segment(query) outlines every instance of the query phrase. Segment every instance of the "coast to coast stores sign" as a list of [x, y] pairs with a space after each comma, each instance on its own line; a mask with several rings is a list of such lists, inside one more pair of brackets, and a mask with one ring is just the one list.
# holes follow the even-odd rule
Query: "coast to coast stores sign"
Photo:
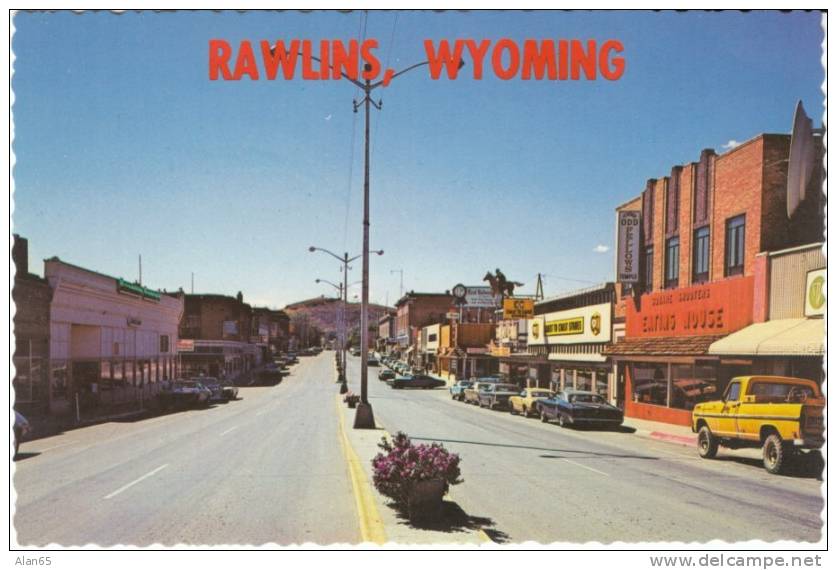
[[605, 303], [550, 313], [528, 319], [528, 345], [549, 345], [591, 343], [605, 343], [611, 340], [611, 307], [609, 303]]
[[719, 282], [644, 295], [637, 301], [631, 300], [627, 301], [626, 332], [627, 337], [659, 337], [719, 335], [732, 333], [752, 323], [754, 281], [752, 277], [741, 277]]

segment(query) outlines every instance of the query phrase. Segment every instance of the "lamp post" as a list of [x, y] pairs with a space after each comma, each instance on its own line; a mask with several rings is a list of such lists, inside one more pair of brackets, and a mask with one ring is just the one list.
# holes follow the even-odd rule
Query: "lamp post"
[[[344, 337], [344, 326], [342, 306], [338, 305], [339, 310], [337, 312], [337, 334], [338, 342]], [[338, 291], [338, 299], [342, 304], [343, 296], [343, 283], [336, 284], [328, 280], [318, 278], [314, 280], [317, 283], [324, 283], [330, 285]]]
[[[350, 258], [346, 251], [342, 256], [324, 248], [313, 246], [309, 246], [309, 252], [313, 252], [320, 251], [329, 255], [340, 261], [343, 266], [342, 309], [342, 315], [344, 335], [341, 341], [340, 351], [341, 359], [341, 368], [343, 372], [341, 376], [345, 375], [347, 363], [346, 350], [345, 346], [347, 334], [348, 324], [346, 316], [346, 308], [348, 300], [348, 287], [347, 274], [349, 267], [349, 263], [360, 258], [362, 254], [356, 255]], [[384, 250], [375, 250], [370, 253], [375, 253], [380, 256], [384, 254]], [[340, 378], [341, 381], [345, 381], [345, 378]]]
[[[368, 365], [368, 308], [369, 286], [369, 205], [370, 167], [370, 105], [380, 110], [382, 106], [381, 99], [376, 103], [372, 101], [371, 96], [372, 91], [383, 85], [388, 85], [391, 80], [407, 72], [422, 66], [429, 65], [429, 60], [408, 67], [398, 72], [393, 73], [387, 69], [384, 79], [372, 83], [368, 77], [362, 82], [340, 71], [340, 75], [365, 92], [361, 102], [353, 101], [353, 109], [356, 113], [360, 107], [364, 106], [365, 116], [365, 150], [363, 218], [363, 260], [362, 264], [363, 280], [361, 303], [361, 399], [357, 407], [354, 425], [354, 429], [375, 429], [375, 424], [372, 408], [368, 401], [367, 387]], [[370, 72], [373, 68], [368, 62], [364, 67], [364, 72]], [[322, 64], [322, 60], [309, 54], [311, 58]], [[465, 60], [460, 60], [458, 67], [462, 68]], [[329, 69], [333, 71], [332, 66], [328, 65]], [[275, 53], [273, 47], [270, 53]]]

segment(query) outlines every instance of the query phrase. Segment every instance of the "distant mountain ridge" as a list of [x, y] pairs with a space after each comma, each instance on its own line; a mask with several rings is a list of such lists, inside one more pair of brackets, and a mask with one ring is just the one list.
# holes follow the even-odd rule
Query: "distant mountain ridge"
[[[309, 323], [317, 327], [326, 333], [336, 333], [338, 325], [338, 314], [343, 304], [342, 300], [323, 296], [304, 300], [289, 304], [283, 309], [292, 320], [307, 317]], [[368, 319], [370, 326], [377, 328], [378, 320], [387, 313], [395, 313], [395, 308], [370, 303], [368, 307]], [[361, 310], [360, 303], [350, 303], [346, 303], [346, 313], [349, 330], [359, 327]]]

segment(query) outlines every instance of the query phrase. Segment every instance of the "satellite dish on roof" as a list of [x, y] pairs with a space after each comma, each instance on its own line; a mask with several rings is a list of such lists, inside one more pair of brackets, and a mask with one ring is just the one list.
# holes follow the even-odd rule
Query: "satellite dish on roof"
[[797, 104], [794, 115], [789, 157], [787, 184], [787, 213], [790, 218], [805, 198], [806, 189], [814, 169], [815, 155], [814, 134], [822, 134], [822, 129], [816, 130], [812, 128], [812, 120], [808, 117], [800, 100]]

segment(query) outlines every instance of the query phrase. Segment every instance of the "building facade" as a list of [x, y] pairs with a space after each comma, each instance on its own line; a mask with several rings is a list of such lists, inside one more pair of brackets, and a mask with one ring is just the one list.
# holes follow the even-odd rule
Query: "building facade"
[[614, 375], [627, 416], [688, 425], [694, 404], [721, 396], [730, 378], [753, 370], [745, 359], [720, 359], [708, 350], [715, 342], [754, 323], [754, 295], [759, 253], [819, 241], [822, 231], [820, 176], [812, 177], [812, 189], [794, 216], [788, 216], [786, 185], [790, 136], [762, 134], [721, 155], [705, 149], [697, 162], [673, 167], [667, 177], [649, 180], [642, 195], [616, 210], [637, 209], [641, 211], [640, 283], [617, 287], [615, 321], [624, 327], [624, 336], [604, 352], [614, 361]]
[[160, 389], [163, 381], [177, 377], [179, 370], [176, 348], [178, 340], [178, 327], [183, 311], [183, 294], [167, 295], [144, 286], [73, 265], [56, 258], [45, 260], [45, 277], [53, 292], [50, 308], [50, 336], [49, 403], [51, 411], [62, 414], [102, 405], [117, 404], [152, 398]]
[[222, 376], [228, 378], [235, 378], [250, 371], [260, 363], [263, 352], [259, 345], [251, 342], [252, 322], [252, 308], [245, 303], [240, 292], [236, 297], [214, 294], [193, 294], [185, 295], [184, 313], [179, 327], [180, 337], [178, 352], [183, 368], [183, 375], [197, 375], [201, 373], [211, 376]]
[[420, 329], [424, 326], [446, 322], [448, 313], [454, 310], [453, 296], [447, 293], [418, 293], [411, 291], [403, 296], [396, 304], [395, 331], [396, 344], [393, 349], [397, 357], [409, 362], [415, 362]]
[[14, 303], [14, 314], [13, 321], [15, 342], [13, 356], [14, 372], [13, 376], [14, 398], [14, 408], [25, 414], [35, 414], [47, 412], [49, 407], [49, 370], [50, 306], [52, 298], [52, 290], [47, 280], [29, 272], [28, 257], [28, 241], [15, 234], [12, 255], [16, 270], [12, 292], [12, 299]]
[[529, 385], [560, 391], [566, 388], [596, 392], [611, 400], [615, 400], [616, 392], [609, 360], [602, 352], [612, 343], [612, 320], [615, 292], [614, 283], [605, 283], [600, 285], [564, 294], [535, 303], [535, 315], [528, 323], [528, 350], [531, 355], [545, 359], [530, 365]]

